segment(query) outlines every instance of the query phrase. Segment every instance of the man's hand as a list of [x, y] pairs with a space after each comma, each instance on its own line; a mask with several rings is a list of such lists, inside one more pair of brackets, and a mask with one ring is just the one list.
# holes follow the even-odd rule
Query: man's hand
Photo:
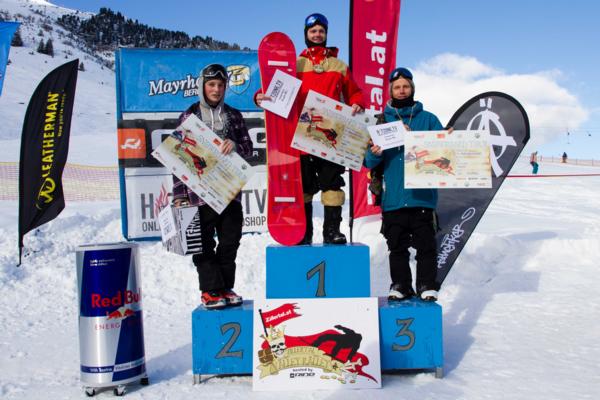
[[178, 207], [180, 207], [184, 206], [188, 204], [188, 201], [183, 199], [176, 199], [174, 200], [173, 201], [173, 206]]
[[383, 151], [380, 146], [374, 145], [372, 139], [369, 139], [368, 144], [369, 147], [370, 145], [370, 149], [373, 154], [377, 156], [379, 156], [381, 155]]
[[376, 145], [372, 145], [370, 149], [373, 154], [377, 156], [381, 156], [383, 152], [383, 150], [380, 146]]
[[271, 97], [267, 96], [263, 93], [258, 93], [256, 96], [256, 102], [258, 106], [261, 106], [262, 101], [270, 101], [272, 100]]
[[356, 104], [354, 104], [350, 107], [352, 107], [352, 113], [353, 117], [354, 115], [363, 111], [363, 109], [360, 105]]
[[230, 154], [235, 147], [235, 145], [233, 141], [229, 139], [225, 139], [221, 145], [220, 148], [220, 150], [223, 155], [227, 155]]

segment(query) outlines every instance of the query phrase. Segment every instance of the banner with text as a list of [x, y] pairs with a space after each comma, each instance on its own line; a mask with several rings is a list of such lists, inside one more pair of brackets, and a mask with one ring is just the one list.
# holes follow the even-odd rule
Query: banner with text
[[67, 160], [71, 121], [78, 71], [79, 60], [75, 59], [51, 71], [41, 82], [33, 93], [26, 112], [22, 131], [19, 174], [19, 264], [23, 245], [23, 238], [26, 233], [56, 218], [65, 207], [62, 180], [63, 171]]
[[160, 240], [160, 232], [154, 207], [163, 187], [170, 192], [172, 185], [171, 173], [150, 155], [177, 126], [178, 115], [198, 100], [198, 74], [207, 64], [220, 63], [227, 68], [229, 79], [225, 100], [230, 105], [241, 110], [254, 145], [253, 157], [249, 162], [254, 170], [254, 175], [242, 191], [242, 203], [244, 210], [244, 232], [266, 232], [266, 186], [264, 113], [254, 104], [252, 96], [260, 86], [257, 53], [253, 51], [210, 51], [189, 49], [177, 50], [149, 49], [119, 49], [116, 53], [116, 68], [118, 144], [121, 196], [122, 228], [124, 237], [130, 240]]
[[492, 188], [446, 189], [438, 190], [438, 200], [437, 211], [440, 230], [437, 235], [438, 250], [437, 267], [437, 282], [442, 283], [498, 190], [529, 139], [530, 129], [527, 114], [519, 102], [510, 96], [499, 92], [487, 92], [474, 97], [467, 102], [453, 115], [447, 126], [452, 126], [457, 131], [465, 130], [486, 131], [490, 136], [490, 158], [492, 173]]
[[[395, 66], [399, 19], [400, 15], [400, 0], [351, 0], [350, 66], [354, 79], [363, 91], [367, 112], [378, 113], [382, 112], [389, 97], [388, 88], [388, 75]], [[351, 172], [351, 195], [350, 212], [353, 219], [377, 214], [381, 212], [379, 207], [375, 205], [368, 188], [370, 178], [367, 169], [363, 167], [360, 172]]]

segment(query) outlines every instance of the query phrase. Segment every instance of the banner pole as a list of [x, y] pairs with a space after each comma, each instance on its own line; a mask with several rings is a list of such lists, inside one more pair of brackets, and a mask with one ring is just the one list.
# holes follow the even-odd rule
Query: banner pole
[[[354, 198], [353, 177], [353, 173], [351, 169], [349, 169], [349, 227], [350, 233], [349, 238], [349, 242], [353, 244], [353, 236], [354, 214]], [[354, 0], [350, 0], [349, 25], [349, 67], [352, 72], [353, 69], [353, 20]]]

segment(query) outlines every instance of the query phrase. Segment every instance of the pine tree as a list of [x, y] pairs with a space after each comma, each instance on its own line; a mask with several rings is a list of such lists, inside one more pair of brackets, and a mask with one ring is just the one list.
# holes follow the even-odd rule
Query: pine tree
[[37, 52], [42, 54], [46, 54], [46, 52], [45, 47], [43, 39], [41, 39], [37, 48]]
[[21, 36], [19, 30], [17, 30], [14, 35], [11, 42], [11, 46], [16, 47], [22, 47], [23, 45], [23, 41]]
[[81, 71], [85, 71], [84, 63], [82, 62], [80, 62], [79, 65], [78, 70]]
[[54, 57], [54, 55], [53, 44], [52, 39], [49, 38], [46, 43], [45, 48], [45, 54], [50, 55], [50, 56]]

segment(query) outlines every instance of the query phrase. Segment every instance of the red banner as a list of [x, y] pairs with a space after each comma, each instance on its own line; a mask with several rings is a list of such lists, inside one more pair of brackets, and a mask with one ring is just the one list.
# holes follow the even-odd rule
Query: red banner
[[[388, 76], [395, 66], [396, 52], [400, 11], [400, 0], [351, 0], [350, 66], [354, 79], [363, 91], [366, 108], [378, 113], [382, 112], [389, 97], [388, 84]], [[368, 190], [369, 178], [367, 169], [363, 167], [359, 173], [352, 173], [352, 198], [351, 202], [353, 219], [381, 213], [380, 208], [374, 205], [373, 198]]]
[[282, 323], [283, 322], [293, 318], [301, 316], [301, 314], [297, 314], [295, 310], [297, 309], [296, 304], [294, 303], [286, 303], [281, 306], [274, 309], [270, 311], [264, 312], [261, 311], [261, 316], [265, 327], [273, 327]]

